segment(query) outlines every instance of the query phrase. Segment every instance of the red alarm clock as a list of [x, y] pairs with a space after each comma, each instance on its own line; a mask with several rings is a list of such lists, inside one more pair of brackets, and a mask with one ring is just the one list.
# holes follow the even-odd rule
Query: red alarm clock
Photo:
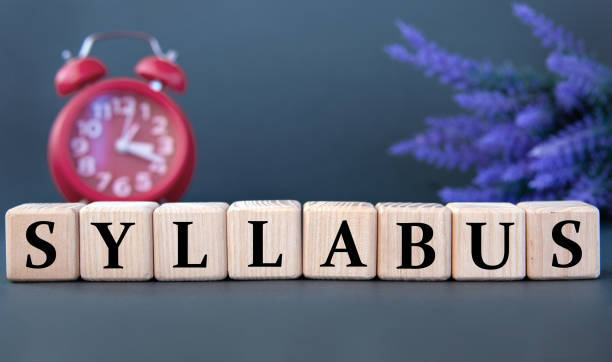
[[[147, 34], [131, 32], [113, 32], [92, 35], [86, 38], [76, 58], [71, 58], [69, 52], [63, 51], [67, 62], [56, 74], [55, 85], [57, 91], [62, 97], [79, 91], [64, 107], [54, 122], [48, 144], [48, 163], [55, 183], [63, 196], [70, 201], [133, 200], [178, 201], [190, 184], [195, 169], [196, 157], [196, 145], [192, 128], [186, 116], [179, 106], [161, 90], [165, 87], [180, 93], [186, 91], [187, 81], [185, 73], [175, 62], [176, 54], [173, 50], [163, 53], [157, 40]], [[108, 73], [105, 65], [99, 60], [88, 55], [95, 41], [120, 37], [144, 39], [149, 42], [154, 54], [141, 60], [135, 67], [135, 73], [145, 80], [127, 78], [115, 78], [100, 80]]]

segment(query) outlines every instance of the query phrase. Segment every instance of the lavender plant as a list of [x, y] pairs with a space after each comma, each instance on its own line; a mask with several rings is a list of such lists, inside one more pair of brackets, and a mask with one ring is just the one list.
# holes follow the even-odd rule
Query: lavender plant
[[427, 129], [411, 138], [393, 145], [389, 151], [394, 155], [411, 154], [418, 159], [440, 167], [465, 171], [473, 168], [477, 173], [470, 185], [460, 188], [446, 187], [438, 192], [443, 201], [508, 201], [562, 199], [580, 199], [612, 212], [612, 149], [612, 74], [609, 68], [596, 62], [585, 53], [584, 43], [564, 29], [526, 5], [516, 3], [513, 7], [515, 17], [532, 29], [535, 36], [540, 39], [543, 46], [551, 50], [546, 62], [549, 74], [541, 75], [529, 70], [517, 69], [510, 65], [497, 66], [485, 61], [477, 61], [451, 53], [425, 38], [417, 29], [402, 22], [396, 23], [407, 45], [394, 44], [385, 47], [385, 51], [395, 60], [413, 65], [457, 90], [454, 99], [466, 114], [448, 117], [431, 117], [426, 119]]

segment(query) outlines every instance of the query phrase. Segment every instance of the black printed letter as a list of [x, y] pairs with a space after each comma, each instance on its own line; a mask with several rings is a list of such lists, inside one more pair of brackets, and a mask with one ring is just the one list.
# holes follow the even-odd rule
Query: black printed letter
[[574, 266], [580, 262], [582, 255], [582, 251], [579, 245], [575, 242], [565, 237], [562, 233], [562, 229], [564, 225], [569, 224], [573, 225], [576, 232], [579, 232], [580, 222], [573, 220], [566, 220], [556, 224], [553, 228], [552, 235], [553, 239], [555, 243], [571, 252], [572, 258], [569, 263], [565, 264], [561, 264], [558, 262], [557, 255], [553, 253], [553, 259], [552, 266], [560, 268], [569, 268]]
[[275, 263], [263, 263], [263, 225], [267, 223], [267, 221], [249, 221], [248, 223], [253, 225], [253, 263], [248, 265], [250, 267], [280, 267], [282, 262], [282, 254], [279, 255]]
[[38, 221], [28, 226], [26, 233], [26, 239], [28, 243], [45, 253], [46, 259], [44, 263], [39, 265], [35, 265], [32, 263], [30, 255], [28, 254], [26, 262], [26, 267], [36, 269], [40, 269], [45, 268], [49, 266], [55, 261], [56, 255], [56, 251], [53, 245], [42, 239], [37, 236], [36, 231], [37, 227], [41, 225], [47, 225], [50, 233], [53, 233], [54, 222], [46, 221]]
[[507, 262], [509, 255], [509, 227], [515, 223], [500, 223], [504, 228], [504, 254], [502, 260], [499, 264], [495, 265], [489, 265], [484, 262], [482, 256], [482, 226], [487, 223], [466, 223], [472, 227], [472, 256], [473, 260], [477, 266], [483, 269], [489, 270], [493, 270], [501, 268]]
[[[425, 268], [433, 264], [435, 257], [435, 250], [429, 245], [426, 244], [433, 239], [433, 229], [429, 225], [422, 223], [396, 223], [401, 227], [402, 235], [402, 264], [396, 268], [399, 269], [418, 269]], [[412, 265], [412, 246], [420, 247], [424, 253], [424, 261], [419, 265]], [[423, 235], [422, 240], [414, 244], [412, 241], [412, 228], [413, 226], [421, 228]]]
[[[339, 229], [339, 231], [336, 237], [331, 250], [325, 263], [320, 265], [322, 267], [335, 267], [331, 262], [332, 262], [333, 255], [337, 252], [347, 252], [351, 262], [346, 266], [351, 267], [365, 267], [366, 265], [361, 262], [359, 255], [357, 250], [350, 230], [347, 221], [343, 220]], [[341, 236], [344, 240], [345, 248], [341, 249], [336, 247]]]
[[97, 228], [99, 232], [107, 246], [109, 250], [108, 263], [104, 268], [107, 269], [117, 268], [118, 269], [122, 269], [123, 267], [119, 265], [118, 258], [118, 249], [122, 241], [128, 230], [135, 223], [120, 223], [124, 228], [118, 240], [116, 242], [108, 227], [113, 223], [90, 223]]
[[193, 222], [173, 222], [173, 224], [177, 225], [178, 239], [178, 263], [172, 267], [177, 268], [205, 268], [207, 263], [207, 255], [204, 255], [201, 264], [189, 264], [188, 259], [188, 226]]

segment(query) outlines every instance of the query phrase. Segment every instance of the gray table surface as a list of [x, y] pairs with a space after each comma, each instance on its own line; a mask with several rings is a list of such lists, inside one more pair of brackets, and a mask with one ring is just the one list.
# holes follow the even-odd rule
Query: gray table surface
[[[105, 361], [128, 360], [167, 361], [193, 360], [306, 361], [337, 360], [368, 361], [391, 360], [541, 361], [546, 360], [611, 361], [612, 354], [612, 224], [602, 227], [602, 274], [600, 279], [583, 281], [455, 282], [313, 281], [231, 281], [188, 283], [101, 283], [79, 282], [55, 283], [11, 283], [0, 276], [0, 361]], [[0, 262], [4, 264], [3, 247]]]

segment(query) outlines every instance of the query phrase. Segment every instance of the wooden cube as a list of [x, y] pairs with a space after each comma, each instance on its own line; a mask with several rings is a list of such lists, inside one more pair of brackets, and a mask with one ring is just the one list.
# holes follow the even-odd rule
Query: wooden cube
[[153, 214], [154, 226], [154, 272], [156, 280], [165, 281], [183, 281], [216, 280], [224, 279], [227, 275], [226, 216], [229, 204], [222, 202], [166, 203], [156, 209]]
[[99, 281], [144, 281], [153, 278], [153, 210], [159, 206], [154, 202], [94, 202], [80, 209], [80, 264], [81, 276], [84, 280]]
[[584, 279], [597, 278], [600, 274], [600, 247], [599, 212], [596, 207], [579, 201], [543, 201], [539, 202], [522, 202], [517, 205], [526, 211], [527, 243], [527, 276], [531, 279]]
[[6, 267], [7, 279], [14, 281], [58, 281], [79, 279], [79, 210], [85, 204], [77, 203], [37, 203], [35, 204], [23, 204], [7, 211], [5, 223], [6, 231]]
[[484, 203], [450, 203], [446, 206], [452, 210], [452, 277], [457, 280], [509, 280], [524, 279], [526, 271], [525, 252], [526, 247], [525, 236], [525, 211], [511, 203]]
[[451, 211], [442, 205], [433, 203], [405, 203], [387, 202], [377, 204], [378, 216], [378, 253], [377, 274], [380, 279], [387, 280], [447, 280], [451, 274]]
[[291, 200], [265, 200], [263, 201], [242, 201], [234, 202], [229, 208], [227, 214], [227, 226], [228, 272], [231, 279], [294, 279], [300, 277], [302, 272], [301, 215], [301, 203]]
[[376, 276], [377, 228], [377, 217], [376, 210], [371, 203], [363, 202], [307, 202], [304, 206], [303, 217], [304, 227], [303, 231], [304, 249], [303, 265], [304, 265], [304, 277], [318, 279], [370, 279]]

